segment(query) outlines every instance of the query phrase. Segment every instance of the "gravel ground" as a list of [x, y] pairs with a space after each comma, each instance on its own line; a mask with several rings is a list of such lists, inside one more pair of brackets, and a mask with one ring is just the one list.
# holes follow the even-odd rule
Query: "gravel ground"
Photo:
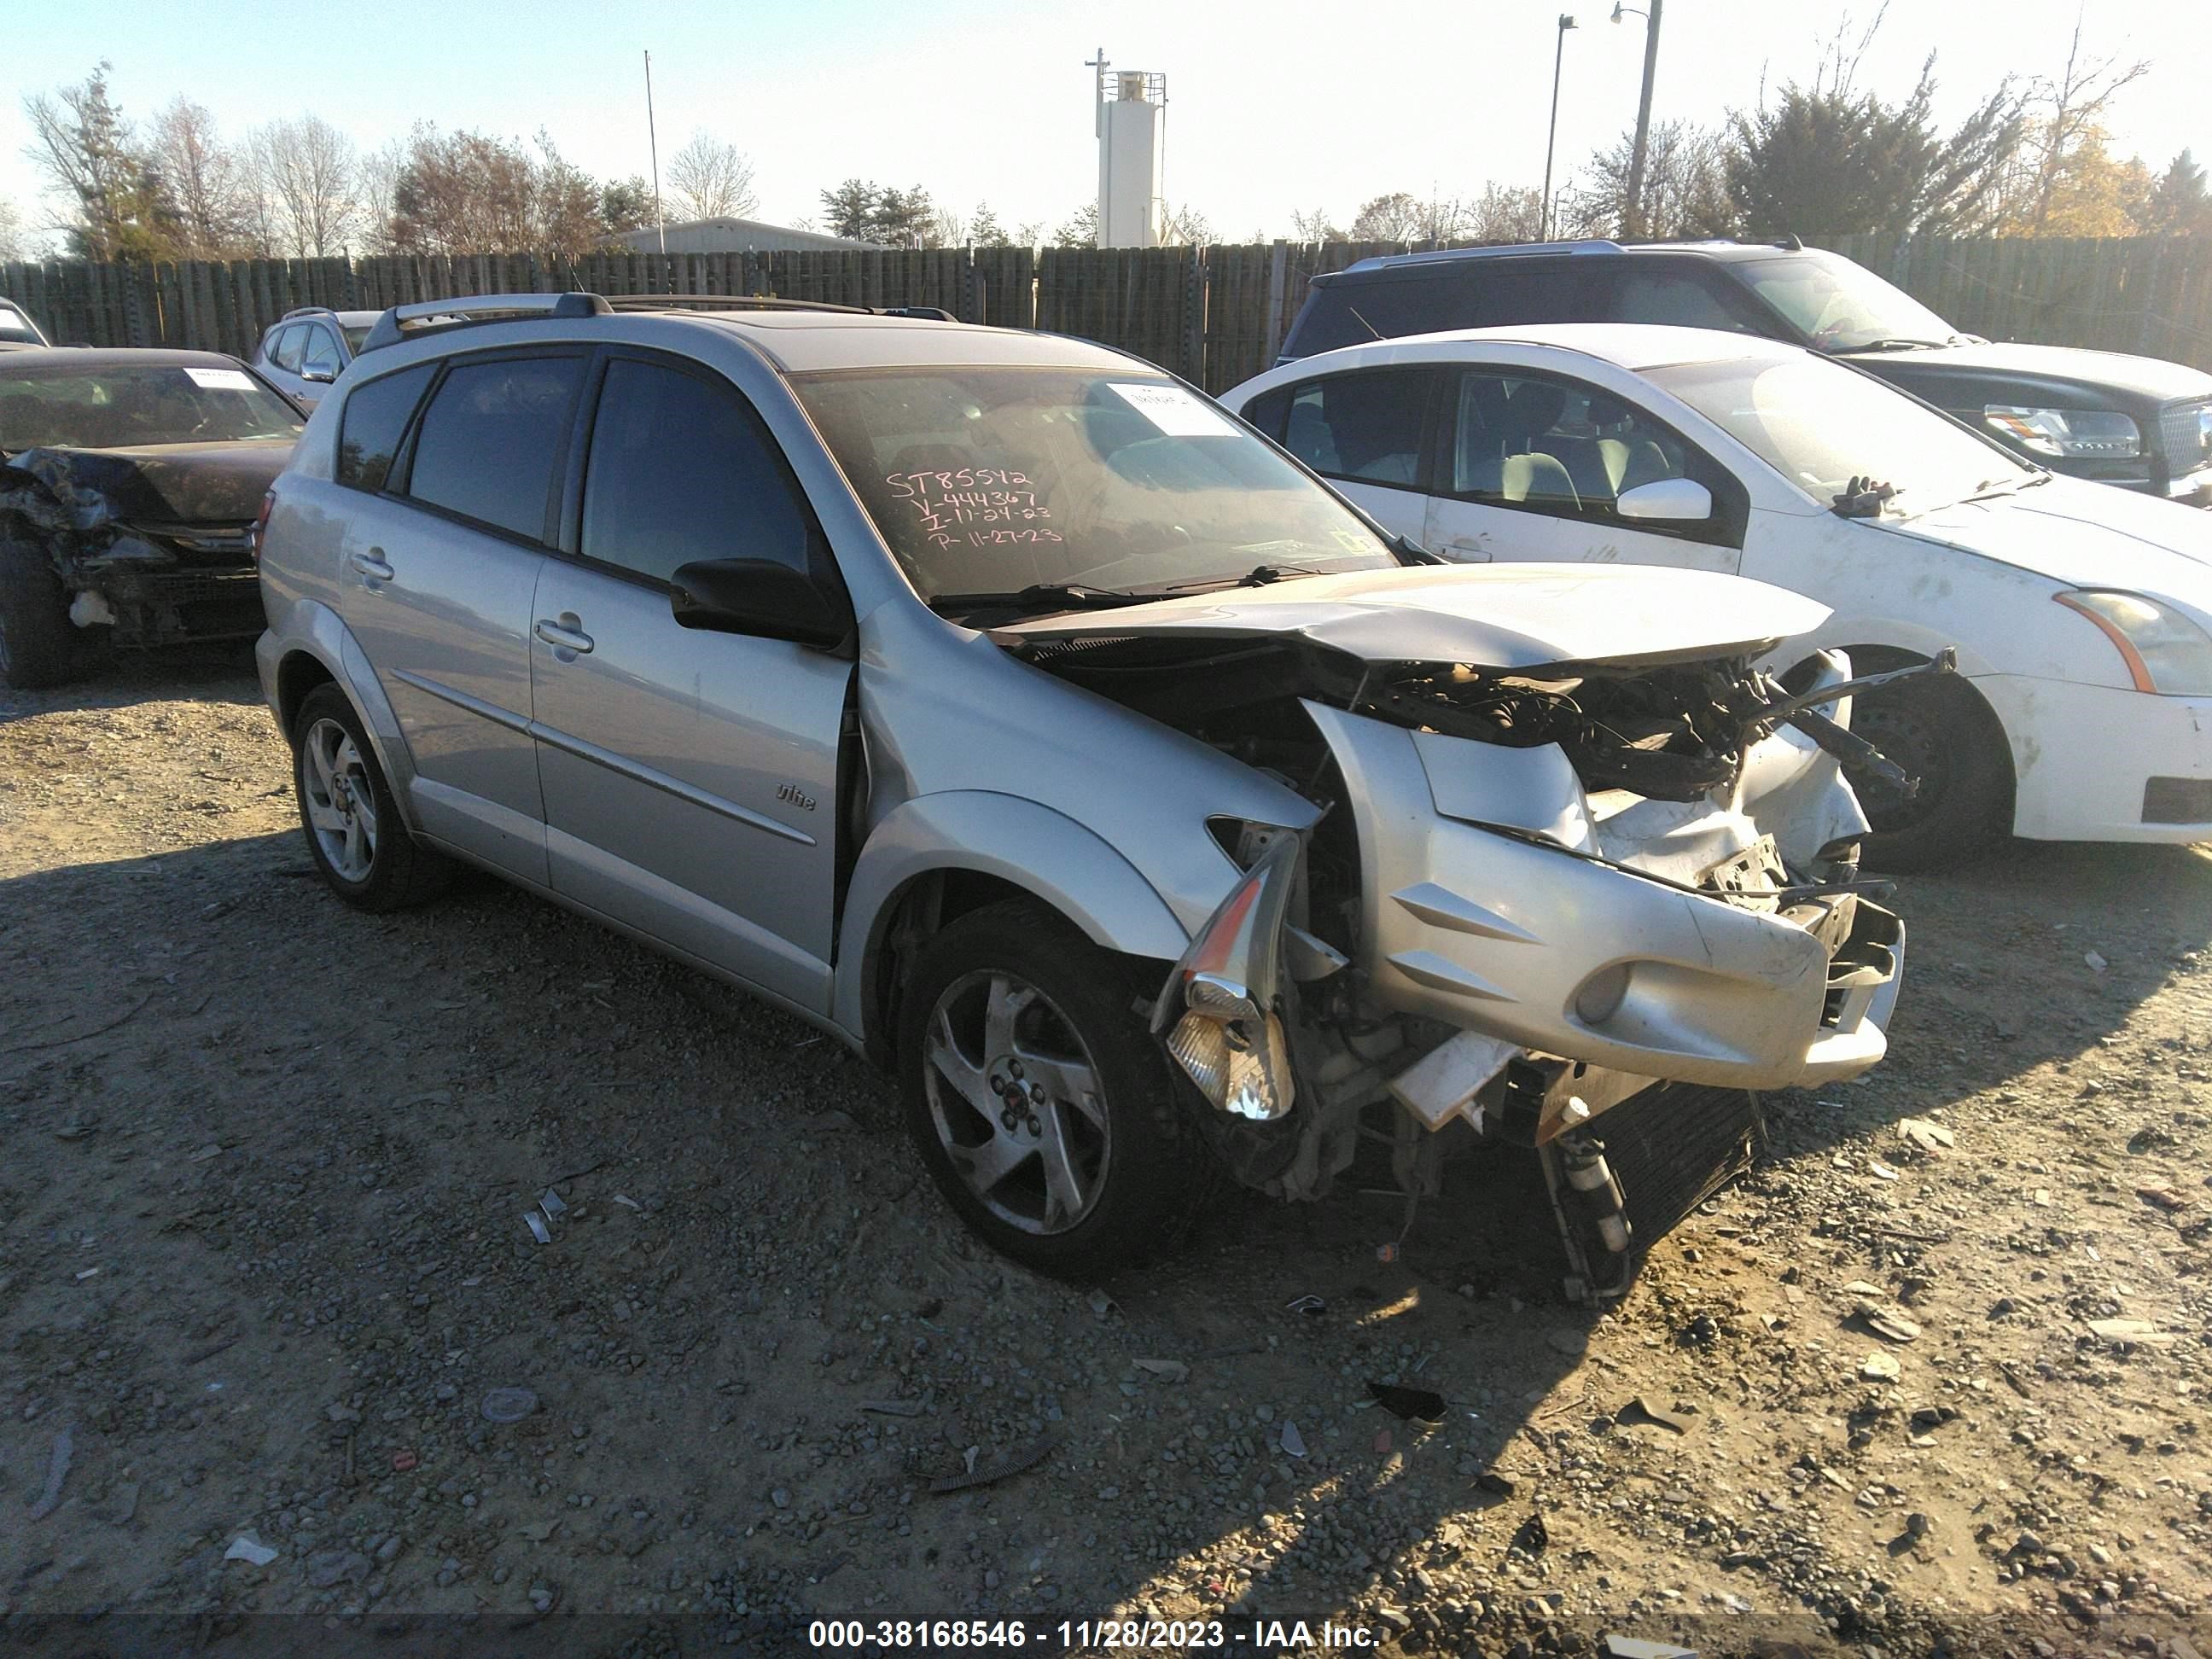
[[[2197, 1652], [2211, 1601], [2207, 1145], [2212, 1085], [2212, 862], [2194, 850], [2013, 847], [1968, 872], [1905, 889], [1913, 960], [1889, 1062], [1858, 1085], [1770, 1101], [1771, 1158], [1658, 1245], [1626, 1303], [1599, 1318], [1559, 1299], [1559, 1261], [1526, 1154], [1470, 1159], [1405, 1234], [1398, 1200], [1351, 1192], [1314, 1207], [1231, 1204], [1173, 1261], [1092, 1288], [1050, 1283], [986, 1255], [951, 1220], [890, 1121], [887, 1086], [811, 1029], [495, 884], [392, 919], [356, 915], [319, 889], [296, 837], [285, 750], [234, 654], [137, 665], [99, 686], [0, 700], [0, 1637], [85, 1643], [118, 1627], [250, 1643], [255, 1611], [315, 1614], [333, 1631], [435, 1631], [421, 1615], [482, 1613], [521, 1644], [623, 1613], [626, 1649], [792, 1651], [793, 1620], [955, 1615], [1334, 1616], [1422, 1653], [1580, 1652], [1612, 1631], [1741, 1651], [1760, 1638], [1875, 1652]], [[1400, 1419], [1366, 1398], [1370, 1380], [1412, 1382], [1447, 1397], [1443, 1422]], [[937, 1482], [1042, 1451], [1032, 1468], [948, 1493]], [[550, 1185], [567, 1207], [538, 1245], [521, 1216]], [[489, 1391], [521, 1387], [537, 1403], [519, 1422], [487, 1420]]]

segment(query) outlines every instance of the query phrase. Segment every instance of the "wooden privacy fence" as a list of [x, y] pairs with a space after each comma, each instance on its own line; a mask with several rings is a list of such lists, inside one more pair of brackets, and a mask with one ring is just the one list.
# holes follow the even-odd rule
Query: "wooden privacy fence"
[[1996, 340], [2018, 340], [2138, 354], [2212, 370], [2212, 237], [1911, 239], [1865, 234], [1836, 239], [1834, 249], [1888, 278], [1961, 329]]
[[[1280, 243], [1169, 249], [997, 248], [666, 255], [609, 253], [571, 262], [525, 256], [392, 257], [144, 265], [70, 262], [0, 264], [0, 294], [24, 304], [55, 340], [105, 345], [179, 346], [250, 355], [265, 326], [299, 305], [368, 310], [414, 301], [513, 291], [754, 294], [855, 304], [939, 305], [963, 319], [1073, 334], [1133, 352], [1218, 393], [1269, 366], [1315, 276], [1375, 254], [1405, 251], [1402, 244]], [[1835, 248], [1895, 282], [1962, 329], [1991, 337], [2140, 353], [2212, 369], [2212, 238], [1916, 240], [1862, 234], [1838, 239]]]

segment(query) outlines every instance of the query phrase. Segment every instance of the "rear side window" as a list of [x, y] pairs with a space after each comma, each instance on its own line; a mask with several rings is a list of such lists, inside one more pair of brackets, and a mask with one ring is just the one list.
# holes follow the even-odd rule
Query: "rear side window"
[[1476, 327], [1603, 319], [1589, 267], [1572, 255], [1509, 260], [1477, 259], [1431, 271], [1415, 267], [1411, 273], [1329, 283], [1316, 289], [1284, 347], [1287, 355], [1302, 356], [1378, 338]]
[[1291, 392], [1281, 441], [1291, 454], [1326, 477], [1412, 489], [1419, 487], [1425, 418], [1433, 371], [1423, 367], [1357, 371], [1303, 385]]
[[1656, 269], [1648, 266], [1625, 268], [1614, 276], [1613, 319], [1623, 323], [1677, 325], [1745, 332], [1753, 331], [1742, 315], [1723, 298], [1712, 283], [1691, 272]]
[[352, 488], [374, 492], [384, 488], [410, 420], [436, 367], [428, 362], [365, 383], [350, 393], [343, 408], [336, 471], [337, 482]]
[[580, 356], [495, 359], [455, 364], [440, 384], [422, 418], [407, 486], [412, 498], [534, 541], [544, 537], [550, 487], [560, 460], [582, 370]]
[[665, 582], [680, 566], [696, 560], [737, 558], [775, 560], [805, 570], [808, 565], [811, 520], [779, 448], [751, 410], [731, 389], [663, 364], [619, 358], [608, 365], [593, 424], [585, 483], [580, 550], [584, 556]]

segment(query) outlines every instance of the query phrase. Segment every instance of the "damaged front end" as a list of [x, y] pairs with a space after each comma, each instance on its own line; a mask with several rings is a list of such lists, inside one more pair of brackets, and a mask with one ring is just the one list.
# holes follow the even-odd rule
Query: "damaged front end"
[[1317, 1196], [1349, 1167], [1372, 1108], [1389, 1112], [1398, 1183], [1412, 1197], [1436, 1191], [1447, 1141], [1473, 1136], [1538, 1150], [1583, 1294], [1625, 1289], [1634, 1252], [1744, 1165], [1758, 1139], [1754, 1091], [1848, 1079], [1881, 1058], [1901, 973], [1904, 927], [1856, 872], [1856, 844], [1869, 828], [1838, 763], [1868, 759], [1848, 728], [1849, 663], [1825, 652], [1794, 694], [1750, 666], [1753, 654], [1494, 671], [1463, 664], [1363, 661], [1299, 641], [1239, 641], [1197, 658], [1178, 641], [1097, 638], [1034, 654], [1040, 665], [1179, 726], [1290, 783], [1325, 809], [1310, 830], [1217, 823], [1217, 838], [1244, 874], [1171, 971], [1153, 1009], [1153, 1030], [1216, 1114], [1215, 1137], [1240, 1179], [1286, 1198]]
[[70, 621], [82, 629], [100, 629], [118, 647], [149, 647], [195, 641], [252, 637], [264, 626], [252, 542], [254, 514], [263, 494], [283, 464], [283, 451], [255, 445], [193, 454], [34, 448], [0, 458], [0, 533], [45, 552], [62, 586]]

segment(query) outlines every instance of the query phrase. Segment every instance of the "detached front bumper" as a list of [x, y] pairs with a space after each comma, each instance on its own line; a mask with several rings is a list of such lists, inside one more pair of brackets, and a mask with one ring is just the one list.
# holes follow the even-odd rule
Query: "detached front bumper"
[[[1743, 801], [1735, 809], [1680, 808], [1649, 837], [1653, 876], [1543, 844], [1534, 836], [1445, 815], [1439, 805], [1515, 827], [1541, 813], [1547, 792], [1533, 772], [1547, 753], [1441, 738], [1309, 703], [1342, 769], [1358, 836], [1364, 887], [1361, 962], [1374, 997], [1394, 1012], [1440, 1020], [1524, 1052], [1566, 1062], [1584, 1106], [1593, 1113], [1655, 1079], [1751, 1090], [1813, 1085], [1857, 1074], [1881, 1059], [1902, 971], [1903, 927], [1893, 915], [1866, 902], [1810, 902], [1787, 915], [1686, 888], [1677, 856], [1710, 864], [1789, 822], [1862, 823], [1828, 762], [1808, 762], [1773, 785], [1771, 801]], [[1552, 837], [1571, 836], [1580, 791]], [[1488, 769], [1480, 788], [1446, 769]], [[1602, 1085], [1589, 1068], [1619, 1075]]]
[[1972, 684], [1986, 697], [2010, 738], [2015, 781], [2014, 834], [2029, 839], [2188, 843], [2212, 841], [2212, 697], [2170, 696], [2022, 676], [1977, 676]]

